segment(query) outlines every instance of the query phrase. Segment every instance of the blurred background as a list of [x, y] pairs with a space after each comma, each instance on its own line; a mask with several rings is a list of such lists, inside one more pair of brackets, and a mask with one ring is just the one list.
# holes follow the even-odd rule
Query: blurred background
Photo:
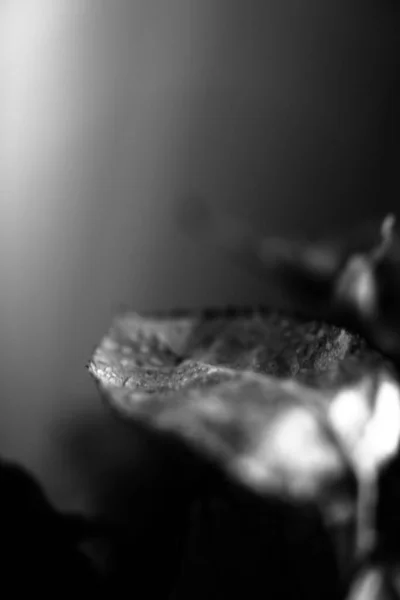
[[270, 233], [323, 232], [397, 209], [399, 189], [399, 24], [397, 3], [386, 0], [168, 0], [2, 0], [0, 7], [1, 216], [0, 221], [0, 339], [1, 365], [0, 454], [24, 464], [40, 477], [52, 499], [60, 506], [90, 509], [105, 500], [118, 475], [123, 481], [138, 456], [132, 434], [105, 410], [84, 366], [109, 325], [114, 312], [124, 305], [140, 310], [268, 301], [268, 283], [256, 281], [211, 249], [179, 232], [173, 210], [177, 199], [195, 194]]

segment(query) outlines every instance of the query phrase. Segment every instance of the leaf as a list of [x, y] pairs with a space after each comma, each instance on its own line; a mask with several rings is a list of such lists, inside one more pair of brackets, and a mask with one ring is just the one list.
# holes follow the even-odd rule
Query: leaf
[[[127, 419], [144, 424], [159, 435], [172, 436], [216, 466], [232, 480], [259, 495], [274, 496], [296, 504], [312, 502], [319, 506], [327, 524], [332, 525], [357, 520], [356, 552], [360, 555], [367, 554], [375, 544], [375, 516], [378, 472], [397, 452], [400, 433], [400, 406], [398, 385], [385, 367], [385, 363], [351, 334], [333, 327], [266, 312], [231, 317], [215, 314], [213, 318], [188, 313], [178, 318], [127, 313], [116, 318], [113, 326], [96, 351], [88, 367], [111, 406]], [[360, 495], [356, 495], [353, 483], [354, 476], [358, 481]], [[279, 369], [274, 369], [274, 357], [281, 359]], [[294, 355], [297, 362], [295, 374], [291, 368]]]

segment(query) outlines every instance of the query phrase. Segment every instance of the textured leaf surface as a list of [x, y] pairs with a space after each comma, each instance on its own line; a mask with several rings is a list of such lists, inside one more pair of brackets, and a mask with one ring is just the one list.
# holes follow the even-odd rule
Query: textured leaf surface
[[119, 315], [95, 352], [89, 367], [109, 403], [123, 416], [144, 422], [155, 430], [175, 435], [191, 447], [215, 461], [241, 482], [257, 490], [279, 489], [279, 493], [302, 497], [315, 496], [325, 485], [346, 472], [340, 451], [321, 425], [332, 400], [344, 386], [357, 390], [363, 383], [368, 360], [372, 373], [383, 361], [367, 348], [360, 338], [342, 329], [313, 321], [309, 322], [272, 312], [241, 312], [230, 314], [217, 311], [213, 314], [159, 315], [143, 316], [133, 313]]
[[[336, 554], [343, 578], [351, 567], [354, 547], [351, 534], [357, 520], [360, 506], [365, 513], [360, 521], [363, 530], [373, 526], [374, 505], [359, 506], [356, 483], [371, 444], [365, 437], [366, 425], [373, 422], [374, 404], [383, 385], [390, 385], [397, 395], [397, 387], [390, 378], [390, 365], [357, 335], [329, 324], [265, 310], [236, 309], [149, 315], [130, 312], [118, 315], [93, 355], [88, 368], [106, 400], [118, 414], [135, 423], [141, 423], [158, 435], [170, 436], [200, 456], [210, 461], [236, 485], [266, 502], [273, 498], [303, 510], [308, 505], [316, 506], [336, 545]], [[374, 474], [381, 458], [371, 454], [371, 479], [365, 479], [367, 501], [375, 483]], [[205, 552], [209, 558], [211, 542], [207, 541]], [[397, 435], [394, 430], [393, 453], [396, 449]], [[359, 469], [357, 461], [361, 455], [364, 462]]]

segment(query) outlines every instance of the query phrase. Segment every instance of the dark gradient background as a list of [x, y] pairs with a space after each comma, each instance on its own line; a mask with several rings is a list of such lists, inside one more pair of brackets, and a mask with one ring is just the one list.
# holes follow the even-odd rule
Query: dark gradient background
[[173, 220], [176, 199], [195, 194], [270, 233], [313, 232], [350, 224], [397, 209], [400, 184], [397, 169], [399, 163], [398, 4], [382, 0], [110, 0], [3, 0], [0, 5], [0, 114], [1, 118], [0, 323], [1, 378], [0, 453], [23, 462], [39, 475], [53, 499], [62, 506], [90, 507], [104, 497], [113, 478], [136, 460], [131, 432], [114, 422], [101, 403], [84, 366], [118, 306], [127, 304], [138, 310], [230, 303], [261, 302], [268, 299], [268, 283], [256, 281], [212, 250], [182, 234]]

